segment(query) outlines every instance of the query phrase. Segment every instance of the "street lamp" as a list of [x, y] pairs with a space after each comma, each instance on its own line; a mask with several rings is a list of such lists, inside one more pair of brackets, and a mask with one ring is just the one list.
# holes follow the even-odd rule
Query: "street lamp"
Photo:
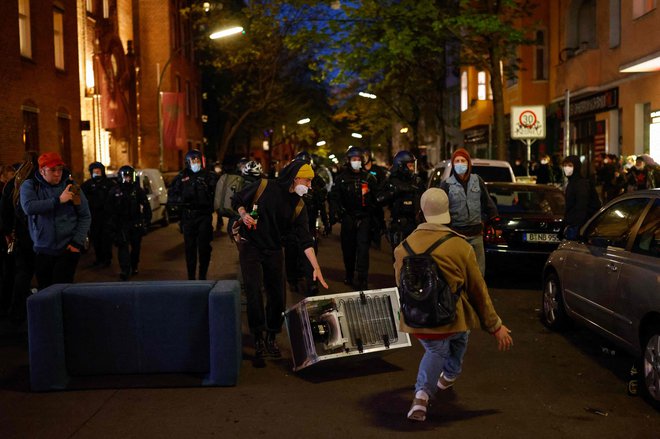
[[[171, 53], [162, 70], [160, 73], [157, 88], [158, 121], [159, 137], [159, 169], [162, 173], [164, 162], [164, 143], [162, 103], [162, 94], [161, 90], [164, 77], [167, 69], [176, 55], [180, 53], [183, 49], [194, 42], [195, 40], [191, 39], [179, 47]], [[217, 39], [243, 32], [243, 28], [239, 26], [221, 30], [216, 32], [215, 32], [208, 37], [211, 39]]]
[[378, 97], [374, 94], [373, 94], [365, 92], [359, 92], [358, 95], [362, 97], [371, 99], [375, 99]]
[[297, 124], [302, 125], [310, 122], [312, 120], [309, 118], [304, 118], [297, 121]]

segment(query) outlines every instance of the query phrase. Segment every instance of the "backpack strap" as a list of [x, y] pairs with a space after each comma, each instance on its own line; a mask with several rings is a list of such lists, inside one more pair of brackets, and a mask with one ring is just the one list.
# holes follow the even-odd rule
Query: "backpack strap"
[[255, 197], [253, 201], [253, 204], [257, 204], [257, 203], [264, 191], [268, 183], [268, 179], [261, 179], [260, 182], [259, 186], [257, 189]]
[[302, 210], [304, 207], [304, 201], [301, 199], [300, 199], [297, 204], [295, 208], [294, 212], [292, 216], [291, 222], [293, 223], [300, 214]]
[[[457, 236], [450, 232], [446, 235], [440, 238], [429, 247], [425, 252], [420, 254], [429, 255], [439, 246], [448, 240]], [[403, 246], [410, 255], [414, 255], [419, 254], [414, 252], [405, 239], [402, 244]]]

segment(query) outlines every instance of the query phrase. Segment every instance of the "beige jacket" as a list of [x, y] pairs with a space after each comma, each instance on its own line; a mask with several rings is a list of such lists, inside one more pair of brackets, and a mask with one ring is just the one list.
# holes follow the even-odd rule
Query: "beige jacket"
[[[402, 331], [410, 333], [450, 333], [461, 332], [480, 327], [490, 333], [494, 333], [501, 327], [502, 323], [493, 306], [484, 279], [480, 272], [474, 251], [471, 245], [463, 239], [453, 238], [443, 243], [433, 251], [432, 255], [452, 290], [456, 291], [460, 285], [464, 285], [459, 299], [456, 304], [456, 320], [450, 324], [434, 328], [412, 328], [408, 326], [400, 315], [400, 325]], [[449, 227], [442, 225], [430, 223], [422, 223], [416, 229], [406, 240], [414, 252], [421, 253], [425, 251], [436, 241], [449, 233], [453, 233]], [[394, 251], [395, 262], [394, 266], [397, 286], [399, 285], [401, 269], [404, 257], [409, 255], [401, 243]]]

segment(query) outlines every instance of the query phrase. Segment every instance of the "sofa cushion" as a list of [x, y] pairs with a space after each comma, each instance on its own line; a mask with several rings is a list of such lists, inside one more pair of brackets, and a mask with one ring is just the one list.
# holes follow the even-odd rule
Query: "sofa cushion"
[[123, 284], [89, 284], [71, 285], [62, 292], [62, 308], [67, 372], [74, 375], [187, 372], [196, 373], [207, 373], [209, 369], [209, 326], [208, 303], [209, 291], [215, 283], [210, 281], [176, 281], [172, 282], [134, 282]]

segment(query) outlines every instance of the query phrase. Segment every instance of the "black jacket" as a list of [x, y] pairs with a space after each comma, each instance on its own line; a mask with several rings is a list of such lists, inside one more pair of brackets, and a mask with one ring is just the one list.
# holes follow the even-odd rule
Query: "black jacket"
[[377, 182], [375, 177], [367, 171], [363, 170], [356, 172], [346, 166], [343, 171], [337, 177], [328, 196], [331, 222], [337, 222], [342, 216], [347, 215], [357, 218], [361, 218], [370, 216], [376, 207], [376, 202]]
[[217, 182], [217, 175], [213, 172], [208, 172], [205, 168], [194, 174], [190, 169], [186, 168], [179, 173], [175, 178], [168, 192], [168, 204], [182, 207], [182, 220], [199, 215], [209, 215], [213, 213], [214, 200], [215, 190]]
[[600, 201], [595, 189], [588, 179], [581, 175], [581, 162], [577, 156], [567, 156], [565, 160], [571, 162], [574, 168], [573, 174], [568, 179], [568, 183], [565, 193], [566, 203], [565, 220], [565, 225], [580, 228], [592, 214], [600, 208]]
[[[278, 179], [270, 180], [257, 202], [259, 215], [256, 228], [248, 229], [242, 224], [240, 235], [250, 243], [261, 250], [279, 251], [283, 247], [284, 237], [293, 232], [297, 237], [302, 250], [313, 247], [313, 239], [309, 231], [307, 211], [304, 207], [296, 217], [296, 207], [302, 199], [294, 192], [288, 192], [299, 169], [306, 162], [300, 161], [294, 161], [282, 170]], [[243, 206], [247, 212], [251, 212], [254, 206], [256, 193], [260, 184], [260, 180], [246, 186], [232, 198], [232, 206], [236, 210]]]

